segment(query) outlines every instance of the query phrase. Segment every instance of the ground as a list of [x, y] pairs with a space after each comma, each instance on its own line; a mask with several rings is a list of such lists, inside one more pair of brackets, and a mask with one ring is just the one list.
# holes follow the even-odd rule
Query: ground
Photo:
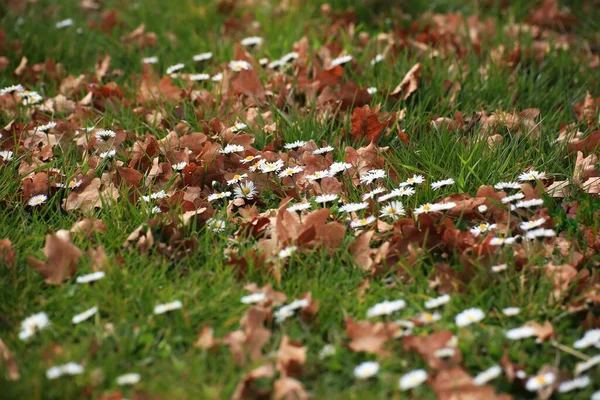
[[[154, 0], [131, 2], [8, 0], [0, 10], [0, 182], [0, 385], [3, 397], [40, 399], [361, 398], [461, 399], [588, 398], [597, 390], [599, 328], [600, 172], [598, 165], [600, 86], [600, 4], [596, 1], [331, 1], [214, 1]], [[399, 383], [401, 376], [424, 369], [423, 384], [413, 374], [414, 389]], [[305, 211], [287, 211], [288, 206], [308, 202]], [[477, 374], [498, 364], [487, 381]], [[293, 176], [277, 175], [293, 165], [298, 167]], [[335, 195], [331, 202], [318, 202], [324, 194]], [[379, 198], [397, 188], [396, 198]], [[377, 187], [383, 192], [362, 198]]]

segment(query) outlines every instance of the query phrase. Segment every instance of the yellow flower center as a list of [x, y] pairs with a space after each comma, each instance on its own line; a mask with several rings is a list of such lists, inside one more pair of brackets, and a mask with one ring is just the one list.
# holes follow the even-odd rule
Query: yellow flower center
[[363, 225], [367, 224], [367, 220], [366, 219], [363, 219], [359, 220], [359, 222], [362, 226]]
[[487, 225], [483, 223], [479, 225], [480, 230], [484, 230], [487, 229]]
[[244, 187], [243, 189], [242, 187], [242, 191], [244, 194], [248, 194], [250, 193], [250, 189], [248, 187]]
[[424, 320], [429, 322], [433, 320], [433, 315], [430, 313], [424, 313], [423, 318]]
[[542, 385], [546, 383], [546, 380], [544, 376], [542, 375], [535, 377], [535, 380], [538, 384]]
[[425, 211], [429, 211], [431, 208], [431, 206], [426, 204], [426, 205], [423, 206], [423, 210]]
[[253, 158], [253, 156], [249, 156], [245, 157], [246, 160], [251, 161]]

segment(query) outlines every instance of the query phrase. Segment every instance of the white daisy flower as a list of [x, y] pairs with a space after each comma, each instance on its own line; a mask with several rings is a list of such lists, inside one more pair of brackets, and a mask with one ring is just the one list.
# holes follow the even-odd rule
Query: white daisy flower
[[226, 224], [225, 220], [221, 220], [212, 218], [210, 218], [206, 221], [206, 225], [210, 228], [212, 232], [218, 233], [223, 232], [226, 228]]
[[279, 178], [289, 177], [301, 172], [304, 170], [304, 167], [299, 166], [295, 166], [293, 167], [288, 167], [278, 174]]
[[583, 362], [580, 362], [575, 365], [575, 369], [574, 371], [575, 375], [579, 375], [584, 372], [594, 367], [599, 364], [600, 364], [600, 355], [597, 355], [592, 357], [588, 360]]
[[474, 384], [478, 386], [482, 386], [501, 375], [502, 373], [502, 368], [498, 365], [494, 365], [486, 370], [479, 373], [473, 379]]
[[527, 376], [526, 372], [522, 370], [518, 370], [515, 372], [515, 376], [519, 379], [524, 380]]
[[243, 70], [248, 70], [252, 69], [252, 66], [247, 61], [241, 60], [238, 60], [234, 61], [230, 61], [228, 65], [231, 70], [237, 72], [239, 72]]
[[0, 151], [0, 159], [1, 157], [3, 161], [11, 161], [13, 158], [13, 154], [15, 154], [11, 151]]
[[431, 312], [424, 312], [419, 314], [418, 319], [421, 323], [426, 324], [431, 324], [440, 320], [442, 315], [437, 312], [429, 313]]
[[256, 162], [252, 165], [249, 167], [249, 171], [254, 172], [255, 172], [262, 169], [261, 168], [266, 162], [264, 159], [260, 159], [260, 160]]
[[38, 131], [45, 132], [57, 126], [57, 123], [52, 121], [46, 124], [38, 126], [36, 129]]
[[223, 73], [218, 73], [211, 77], [211, 81], [216, 82], [218, 82], [222, 80], [223, 78]]
[[355, 229], [364, 227], [371, 224], [377, 220], [377, 218], [373, 216], [367, 216], [369, 217], [354, 220], [350, 222], [350, 226]]
[[392, 190], [391, 194], [392, 193], [393, 193], [395, 197], [407, 197], [411, 196], [415, 194], [415, 189], [409, 186], [405, 186], [407, 187], [402, 187]]
[[424, 177], [421, 175], [414, 175], [413, 177], [409, 178], [404, 182], [399, 185], [400, 187], [416, 185], [421, 184], [424, 182]]
[[258, 61], [261, 66], [264, 66], [268, 64], [269, 63], [269, 59], [265, 57], [264, 58], [260, 58]]
[[76, 282], [82, 284], [94, 282], [104, 278], [106, 275], [104, 271], [98, 271], [92, 273], [83, 275], [76, 278]]
[[116, 156], [116, 150], [114, 149], [103, 152], [102, 152], [99, 154], [100, 158], [105, 159], [110, 159]]
[[523, 199], [526, 196], [522, 193], [516, 193], [516, 194], [504, 197], [501, 200], [502, 203], [505, 204], [511, 203], [517, 200]]
[[553, 237], [557, 234], [554, 230], [550, 229], [539, 228], [537, 229], [531, 230], [526, 233], [526, 238], [531, 240], [539, 238], [546, 238]]
[[335, 162], [330, 165], [329, 170], [330, 174], [333, 176], [339, 173], [344, 172], [352, 167], [352, 164], [344, 162]]
[[252, 200], [254, 196], [258, 193], [258, 191], [255, 186], [254, 182], [250, 181], [246, 181], [241, 183], [238, 187], [234, 188], [234, 198], [244, 198]]
[[283, 63], [287, 63], [299, 57], [299, 54], [296, 52], [291, 52], [286, 54], [280, 59]]
[[332, 356], [336, 354], [336, 349], [334, 345], [330, 344], [327, 344], [323, 346], [319, 352], [319, 359], [324, 359]]
[[95, 135], [95, 137], [99, 140], [106, 141], [112, 138], [114, 138], [116, 137], [116, 133], [114, 131], [110, 130], [98, 130]]
[[371, 65], [375, 65], [379, 63], [384, 60], [384, 58], [383, 54], [380, 54], [380, 53], [376, 55], [370, 62]]
[[339, 212], [345, 212], [349, 213], [358, 211], [366, 209], [368, 207], [368, 203], [366, 202], [362, 202], [358, 203], [347, 203], [342, 206], [339, 208]]
[[300, 300], [296, 300], [280, 308], [276, 311], [274, 313], [275, 320], [278, 322], [282, 322], [288, 318], [294, 315], [295, 311], [299, 309], [308, 307], [309, 303], [305, 298]]
[[600, 400], [600, 390], [595, 392], [594, 392], [591, 396], [590, 400]]
[[540, 180], [545, 178], [545, 172], [539, 172], [535, 170], [530, 170], [530, 171], [523, 173], [519, 175], [519, 179], [521, 182], [530, 181], [535, 181]]
[[246, 304], [253, 304], [260, 303], [266, 300], [268, 296], [264, 293], [257, 292], [259, 293], [253, 293], [249, 295], [244, 296], [240, 299], [241, 303]]
[[368, 379], [376, 375], [379, 371], [380, 367], [379, 363], [372, 361], [368, 361], [360, 364], [354, 368], [354, 375], [356, 379]]
[[570, 380], [561, 382], [558, 388], [558, 393], [565, 393], [585, 388], [591, 384], [591, 379], [587, 376], [581, 376]]
[[233, 185], [238, 183], [247, 178], [249, 174], [245, 173], [243, 174], [237, 174], [232, 177], [232, 179], [226, 181], [228, 185]]
[[18, 92], [16, 93], [25, 91], [25, 88], [20, 84], [16, 84], [18, 85], [13, 85], [0, 89], [0, 96], [9, 93]]
[[278, 256], [279, 259], [283, 259], [291, 257], [296, 251], [297, 250], [297, 246], [289, 246], [279, 251]]
[[43, 97], [37, 92], [33, 91], [26, 91], [22, 92], [19, 92], [20, 95], [22, 100], [21, 99], [22, 104], [26, 106], [36, 104], [42, 101]]
[[502, 311], [503, 314], [510, 317], [515, 316], [519, 314], [521, 310], [517, 307], [507, 307], [509, 308], [504, 308]]
[[121, 375], [116, 378], [116, 381], [119, 386], [125, 386], [127, 385], [132, 386], [138, 384], [141, 379], [141, 378], [140, 374], [136, 373], [126, 373], [128, 374]]
[[522, 187], [520, 187], [520, 183], [516, 182], [500, 182], [496, 184], [495, 183], [494, 188], [497, 190], [518, 190]]
[[491, 267], [491, 271], [496, 273], [501, 272], [507, 270], [507, 264], [498, 264], [500, 265], [495, 265]]
[[573, 347], [577, 349], [583, 349], [591, 346], [600, 344], [600, 329], [592, 329], [585, 332], [582, 338], [578, 340], [574, 343]]
[[446, 211], [454, 208], [458, 205], [454, 202], [444, 202], [440, 203], [437, 203], [436, 206], [439, 211]]
[[240, 159], [240, 163], [245, 164], [249, 163], [256, 159], [258, 159], [262, 157], [261, 155], [250, 155], [248, 156], [247, 156], [241, 160]]
[[206, 53], [201, 53], [193, 56], [193, 61], [198, 62], [205, 61], [210, 59], [213, 57], [213, 53], [211, 52], [204, 52]]
[[381, 316], [385, 315], [389, 315], [406, 307], [406, 302], [401, 299], [391, 301], [384, 301], [377, 304], [373, 306], [368, 309], [366, 314], [367, 318], [372, 318]]
[[292, 212], [303, 211], [308, 209], [311, 208], [311, 204], [309, 203], [297, 203], [287, 208], [288, 211]]
[[142, 59], [142, 63], [147, 64], [157, 64], [158, 62], [158, 57], [154, 56], [150, 57], [146, 57]]
[[64, 375], [77, 375], [83, 373], [84, 369], [81, 365], [73, 362], [69, 362], [69, 363], [61, 365], [51, 367], [46, 371], [46, 375], [47, 379], [51, 380], [56, 379]]
[[229, 154], [241, 152], [245, 151], [244, 146], [235, 144], [229, 144], [224, 147], [224, 148], [219, 150], [219, 153], [224, 154]]
[[153, 192], [150, 196], [150, 198], [155, 200], [158, 199], [163, 199], [169, 196], [167, 194], [164, 189], [159, 191], [154, 193]]
[[247, 37], [241, 40], [240, 44], [244, 46], [260, 46], [263, 42], [263, 38], [255, 36], [251, 36], [253, 37]]
[[370, 87], [366, 89], [367, 93], [371, 95], [375, 94], [376, 92], [377, 94], [378, 89], [375, 87]]
[[555, 374], [550, 372], [545, 373], [537, 375], [532, 377], [528, 379], [525, 386], [527, 390], [532, 392], [536, 392], [545, 387], [553, 384], [556, 378]]
[[479, 322], [485, 318], [485, 314], [482, 309], [476, 308], [470, 308], [456, 315], [455, 322], [458, 327], [463, 327]]
[[32, 207], [39, 206], [43, 204], [47, 201], [48, 197], [47, 196], [43, 194], [39, 194], [32, 197], [28, 200], [28, 205]]
[[276, 69], [286, 64], [280, 59], [279, 60], [275, 60], [269, 63], [268, 63], [267, 67], [271, 69]]
[[208, 80], [212, 77], [208, 74], [204, 73], [200, 73], [196, 74], [191, 74], [189, 75], [189, 79], [192, 81], [201, 81]]
[[530, 221], [522, 222], [520, 225], [520, 229], [524, 231], [527, 231], [541, 226], [545, 223], [546, 219], [543, 217]]
[[345, 55], [331, 60], [329, 69], [339, 65], [342, 65], [349, 62], [353, 60], [353, 57], [350, 55]]
[[428, 376], [426, 371], [422, 369], [417, 369], [419, 370], [414, 370], [402, 376], [399, 381], [399, 387], [402, 391], [406, 391], [417, 387], [424, 383], [427, 380]]
[[[274, 162], [262, 162], [259, 166], [260, 171], [264, 173], [278, 172], [283, 168], [284, 164], [283, 160], [278, 160]], [[260, 160], [263, 161], [265, 160]]]
[[399, 217], [405, 215], [404, 207], [402, 203], [398, 201], [393, 201], [381, 208], [380, 217], [389, 217], [395, 220]]
[[171, 165], [171, 166], [173, 170], [179, 172], [179, 171], [183, 171], [188, 164], [184, 161], [178, 163]]
[[500, 237], [495, 237], [491, 239], [489, 243], [494, 246], [499, 246], [510, 245], [515, 244], [520, 237], [518, 236], [514, 236], [516, 237], [508, 237], [504, 238]]
[[75, 180], [73, 179], [68, 182], [66, 186], [69, 189], [75, 189], [82, 185], [82, 180]]
[[153, 206], [150, 211], [150, 213], [154, 214], [158, 214], [163, 212], [162, 211], [161, 208], [157, 206]]
[[[442, 359], [448, 359], [454, 356], [456, 352], [455, 348], [451, 347], [446, 347], [438, 349], [434, 352], [434, 356], [437, 358]], [[420, 321], [426, 323], [426, 324], [431, 322], [429, 321]], [[433, 315], [440, 315], [437, 313], [433, 313], [435, 314], [430, 314]]]
[[307, 142], [299, 140], [294, 142], [285, 144], [284, 147], [285, 149], [289, 150], [299, 148], [305, 146]]
[[514, 340], [520, 340], [528, 338], [534, 337], [536, 332], [534, 328], [530, 326], [525, 326], [521, 327], [508, 330], [505, 335], [507, 339]]
[[334, 147], [330, 146], [324, 146], [324, 147], [317, 149], [312, 152], [313, 155], [317, 155], [324, 154], [330, 152], [334, 150]]
[[444, 294], [444, 295], [431, 299], [425, 302], [425, 306], [427, 309], [431, 309], [440, 307], [446, 304], [451, 300], [451, 296], [447, 294]]
[[339, 195], [335, 194], [325, 194], [317, 196], [313, 199], [318, 203], [325, 203], [332, 202], [338, 199], [339, 197]]
[[319, 171], [315, 171], [313, 174], [307, 175], [305, 176], [306, 180], [311, 181], [317, 181], [326, 177], [330, 177], [332, 176], [329, 170], [323, 170]]
[[481, 235], [482, 234], [489, 232], [488, 231], [496, 229], [496, 224], [490, 224], [487, 222], [483, 222], [478, 225], [471, 228], [470, 231], [471, 232], [473, 236], [477, 237]]
[[29, 339], [36, 333], [41, 330], [49, 326], [50, 322], [49, 318], [45, 312], [40, 312], [30, 316], [21, 322], [21, 328], [19, 334], [19, 339], [24, 341]]
[[488, 210], [488, 207], [485, 205], [479, 205], [481, 206], [477, 206], [479, 207], [477, 208], [479, 212], [483, 214], [484, 213]]
[[240, 132], [242, 130], [246, 128], [247, 128], [247, 124], [241, 122], [237, 122], [231, 127], [230, 128], [231, 132], [234, 133]]
[[361, 199], [364, 201], [365, 201], [372, 198], [378, 194], [380, 194], [386, 191], [386, 189], [382, 187], [378, 187], [362, 195]]
[[166, 74], [169, 75], [181, 70], [185, 67], [185, 64], [181, 63], [179, 63], [168, 67], [166, 71]]
[[366, 173], [360, 177], [360, 182], [363, 183], [369, 184], [376, 180], [381, 179], [386, 177], [386, 173], [384, 170], [380, 169], [374, 169], [376, 170], [371, 170]]
[[433, 190], [437, 190], [442, 187], [450, 185], [452, 185], [455, 183], [454, 179], [450, 178], [448, 179], [442, 180], [431, 183], [431, 187]]
[[172, 311], [180, 309], [183, 307], [182, 302], [178, 300], [174, 300], [176, 301], [168, 302], [170, 303], [160, 304], [155, 306], [153, 311], [155, 315], [158, 315], [166, 313]]
[[78, 324], [87, 320], [93, 316], [98, 312], [98, 308], [99, 307], [95, 306], [90, 308], [79, 314], [75, 315], [72, 319], [72, 323], [74, 324]]
[[57, 22], [55, 25], [56, 29], [61, 29], [74, 25], [74, 23], [73, 19], [69, 18], [62, 20]]

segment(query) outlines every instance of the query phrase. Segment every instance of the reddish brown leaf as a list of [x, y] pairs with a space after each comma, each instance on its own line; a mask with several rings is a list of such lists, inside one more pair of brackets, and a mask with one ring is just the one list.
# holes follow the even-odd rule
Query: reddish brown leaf
[[[352, 115], [351, 124], [351, 129], [350, 133], [352, 138], [356, 140], [360, 140], [364, 138], [371, 142], [378, 143], [385, 130], [392, 122], [395, 118], [396, 114], [395, 113], [389, 116], [379, 113], [379, 106], [372, 110], [367, 104], [361, 108], [355, 108]], [[387, 119], [381, 122], [379, 120], [380, 115]]]
[[361, 352], [374, 353], [384, 355], [388, 353], [382, 347], [387, 341], [393, 339], [399, 332], [399, 326], [393, 322], [380, 322], [374, 323], [367, 321], [356, 322], [347, 316], [345, 320], [346, 326], [346, 330], [351, 340], [349, 347], [352, 351]]
[[61, 283], [73, 275], [77, 268], [78, 261], [83, 254], [71, 241], [69, 232], [65, 230], [61, 230], [54, 234], [50, 234], [46, 236], [46, 241], [44, 249], [44, 253], [49, 262], [40, 261], [32, 257], [28, 257], [28, 264], [45, 278], [47, 283], [56, 285]]
[[390, 96], [396, 96], [401, 98], [406, 101], [410, 95], [417, 90], [418, 86], [418, 81], [420, 77], [421, 71], [421, 64], [417, 63], [409, 70], [400, 83], [390, 94]]

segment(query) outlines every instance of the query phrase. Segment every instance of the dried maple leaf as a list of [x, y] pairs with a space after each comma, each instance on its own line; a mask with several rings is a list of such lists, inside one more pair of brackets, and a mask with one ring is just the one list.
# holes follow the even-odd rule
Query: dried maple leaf
[[26, 200], [36, 195], [42, 194], [46, 194], [48, 190], [48, 174], [45, 172], [38, 172], [30, 178], [25, 178], [22, 183], [23, 189], [23, 195]]
[[182, 89], [173, 84], [171, 78], [168, 76], [163, 77], [160, 81], [156, 82], [153, 80], [151, 76], [146, 75], [142, 81], [138, 94], [138, 101], [143, 102], [161, 103], [165, 101], [177, 101], [182, 99]]
[[598, 177], [599, 173], [596, 167], [598, 160], [598, 155], [594, 154], [590, 154], [585, 158], [582, 152], [578, 151], [574, 169], [573, 178], [575, 181], [582, 182], [591, 177]]
[[448, 366], [448, 364], [459, 364], [462, 360], [461, 352], [457, 349], [455, 349], [453, 356], [448, 359], [442, 359], [436, 356], [436, 351], [448, 347], [449, 343], [452, 339], [453, 333], [449, 331], [440, 331], [429, 334], [431, 335], [424, 334], [417, 336], [404, 336], [403, 341], [404, 351], [410, 351], [412, 350], [418, 353], [428, 365], [430, 368], [437, 369], [443, 368]]
[[246, 365], [248, 356], [252, 361], [256, 361], [262, 357], [262, 349], [269, 340], [272, 334], [270, 331], [263, 326], [265, 321], [271, 318], [271, 310], [263, 308], [258, 306], [254, 306], [247, 311], [241, 321], [243, 330], [234, 331], [223, 338], [223, 343], [229, 346], [231, 352], [235, 362], [239, 365]]
[[541, 342], [550, 338], [554, 335], [554, 329], [550, 321], [545, 321], [543, 325], [541, 325], [535, 321], [529, 321], [522, 327], [530, 327], [534, 329], [534, 334], [537, 338], [537, 342]]
[[151, 230], [146, 224], [142, 224], [137, 228], [128, 236], [123, 245], [124, 249], [130, 249], [135, 246], [138, 250], [143, 253], [148, 251], [154, 247], [154, 238]]
[[252, 100], [255, 105], [263, 105], [266, 100], [265, 91], [256, 70], [254, 69], [250, 69], [248, 70], [243, 70], [237, 73], [235, 77], [231, 82], [231, 87], [236, 94], [242, 94]]
[[214, 337], [214, 332], [212, 328], [205, 325], [200, 332], [197, 339], [192, 346], [199, 348], [203, 350], [207, 350], [215, 348], [220, 342], [220, 340]]
[[70, 232], [76, 234], [82, 234], [86, 237], [91, 237], [94, 233], [99, 232], [106, 232], [106, 227], [102, 220], [90, 217], [84, 217], [84, 218], [74, 223], [70, 229]]
[[285, 377], [293, 375], [301, 375], [302, 371], [302, 365], [305, 363], [307, 355], [307, 348], [302, 346], [299, 342], [290, 340], [288, 336], [284, 335], [277, 353], [277, 358], [276, 369], [280, 372], [281, 376]]
[[66, 199], [63, 200], [63, 208], [67, 211], [79, 210], [84, 211], [89, 211], [95, 208], [102, 208], [103, 203], [108, 203], [119, 198], [119, 193], [115, 186], [109, 183], [101, 190], [102, 182], [100, 178], [94, 178], [86, 184], [85, 179], [83, 184], [77, 189], [71, 192]]
[[347, 316], [345, 320], [346, 326], [346, 330], [351, 340], [349, 347], [352, 351], [372, 353], [384, 355], [388, 353], [383, 348], [384, 344], [398, 335], [400, 331], [398, 325], [393, 322], [380, 322], [374, 323], [367, 321], [356, 322]]
[[417, 63], [409, 70], [400, 83], [390, 94], [390, 96], [396, 96], [401, 98], [406, 101], [410, 95], [417, 90], [418, 86], [418, 80], [419, 80], [422, 68], [420, 63]]
[[128, 34], [120, 38], [122, 43], [134, 45], [140, 49], [155, 46], [157, 41], [157, 37], [155, 33], [151, 32], [145, 32], [145, 24], [138, 25], [138, 27]]
[[561, 265], [557, 265], [550, 263], [543, 267], [547, 277], [551, 278], [554, 286], [550, 301], [559, 301], [565, 296], [578, 273], [576, 269], [571, 265], [567, 264]]
[[12, 243], [9, 238], [0, 239], [0, 265], [5, 265], [12, 268], [15, 258], [15, 251], [13, 248]]
[[71, 241], [69, 232], [65, 230], [59, 230], [58, 233], [46, 235], [46, 241], [44, 249], [44, 253], [49, 262], [44, 262], [28, 256], [28, 264], [45, 278], [47, 283], [56, 285], [61, 283], [73, 275], [77, 268], [77, 263], [82, 255], [81, 250], [74, 245]]
[[279, 377], [274, 383], [274, 387], [273, 398], [277, 400], [281, 399], [290, 400], [305, 400], [309, 399], [309, 396], [301, 382], [293, 378], [287, 377]]
[[6, 367], [6, 379], [10, 381], [15, 381], [20, 379], [20, 375], [17, 363], [12, 352], [8, 348], [4, 342], [0, 338], [0, 356], [4, 363]]
[[233, 400], [265, 398], [268, 397], [269, 392], [266, 391], [255, 386], [254, 383], [257, 379], [266, 378], [272, 378], [275, 374], [275, 369], [272, 363], [267, 363], [252, 370], [243, 376], [241, 380], [238, 384], [232, 398]]
[[488, 385], [482, 386], [478, 386], [473, 382], [473, 378], [465, 371], [459, 367], [452, 368], [439, 371], [431, 381], [431, 386], [437, 396], [438, 400], [479, 400], [483, 399], [490, 400], [509, 400], [513, 398], [509, 395], [497, 395], [492, 385]]
[[[369, 142], [378, 143], [385, 130], [396, 118], [396, 113], [389, 115], [379, 112], [380, 106], [376, 106], [373, 110], [369, 105], [366, 105], [361, 108], [354, 108], [351, 120], [351, 128], [350, 133], [352, 138], [357, 141], [366, 138]], [[379, 117], [383, 116], [384, 120], [380, 122]]]
[[367, 231], [358, 236], [354, 242], [349, 248], [349, 250], [353, 257], [356, 264], [361, 268], [366, 271], [370, 271], [374, 263], [373, 259], [371, 256], [373, 251], [370, 247], [370, 242], [375, 232], [373, 231]]

